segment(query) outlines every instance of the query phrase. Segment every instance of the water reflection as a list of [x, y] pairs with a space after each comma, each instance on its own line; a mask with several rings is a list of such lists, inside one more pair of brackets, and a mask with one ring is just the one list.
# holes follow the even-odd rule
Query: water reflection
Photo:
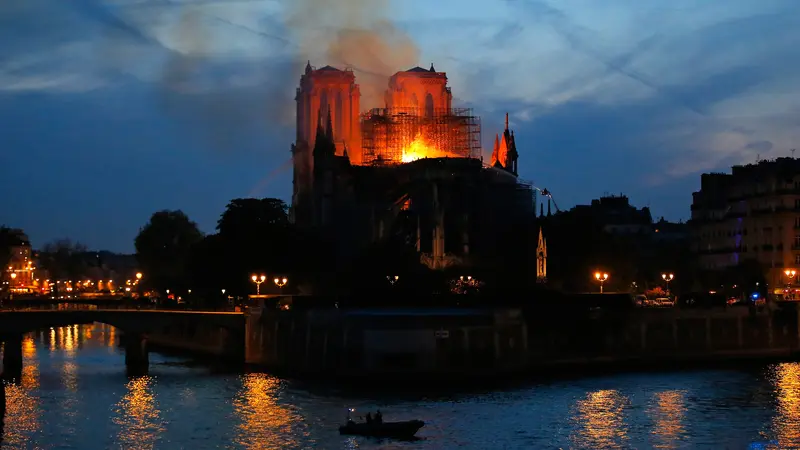
[[30, 436], [39, 430], [41, 414], [39, 398], [30, 393], [23, 385], [6, 384], [6, 413], [3, 443], [11, 448], [26, 448]]
[[120, 428], [117, 439], [122, 448], [139, 449], [153, 449], [164, 429], [163, 423], [154, 393], [155, 378], [144, 376], [131, 379], [126, 386], [127, 392], [117, 405], [116, 414], [114, 421]]
[[648, 412], [653, 421], [653, 428], [651, 432], [654, 438], [654, 448], [675, 448], [679, 445], [679, 441], [684, 437], [686, 432], [684, 424], [686, 412], [685, 397], [685, 392], [681, 391], [674, 390], [661, 392], [654, 394], [653, 399]]
[[296, 447], [300, 445], [293, 437], [302, 434], [302, 430], [293, 429], [302, 425], [303, 417], [288, 408], [277, 403], [280, 382], [277, 378], [264, 374], [247, 374], [242, 377], [242, 388], [234, 400], [235, 413], [241, 420], [236, 438], [236, 444], [248, 449], [278, 449]]
[[32, 335], [27, 335], [23, 338], [22, 347], [23, 364], [20, 384], [26, 389], [31, 390], [39, 388], [39, 362], [36, 356], [37, 347], [34, 339]]
[[622, 448], [627, 438], [627, 428], [624, 422], [624, 411], [631, 401], [616, 390], [599, 390], [587, 394], [585, 398], [578, 401], [575, 406], [572, 419], [578, 426], [578, 430], [571, 435], [570, 439], [576, 448]]
[[776, 394], [777, 404], [776, 413], [772, 422], [773, 431], [780, 447], [783, 448], [800, 446], [800, 364], [794, 363], [785, 363], [776, 365], [772, 374], [771, 379]]

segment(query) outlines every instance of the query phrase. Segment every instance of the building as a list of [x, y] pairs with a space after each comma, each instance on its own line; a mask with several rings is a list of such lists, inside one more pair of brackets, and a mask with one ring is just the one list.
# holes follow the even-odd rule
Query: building
[[764, 271], [767, 282], [773, 285], [781, 285], [795, 281], [786, 278], [785, 271], [800, 268], [800, 159], [790, 158], [779, 158], [741, 166], [732, 166], [732, 173], [709, 173], [701, 175], [701, 189], [693, 194], [690, 225], [693, 251], [700, 269], [717, 271], [737, 266], [748, 260], [756, 261]]
[[34, 264], [33, 256], [29, 239], [22, 229], [10, 229], [8, 231], [10, 240], [9, 253], [9, 261], [5, 273], [4, 282], [8, 283], [9, 292], [14, 293], [30, 293], [34, 286], [36, 268]]
[[452, 108], [452, 95], [444, 72], [417, 67], [397, 73], [387, 80], [384, 105], [356, 116], [355, 112], [360, 104], [360, 94], [353, 72], [327, 66], [316, 70], [308, 63], [297, 91], [297, 141], [292, 147], [294, 166], [294, 184], [291, 218], [298, 226], [317, 228], [335, 237], [340, 251], [351, 251], [391, 237], [403, 236], [414, 244], [422, 262], [435, 269], [466, 263], [482, 253], [492, 253], [507, 234], [506, 226], [520, 217], [533, 217], [533, 188], [517, 179], [518, 154], [513, 133], [507, 123], [489, 166], [481, 160], [481, 120], [468, 109]]
[[624, 195], [608, 195], [592, 201], [590, 205], [576, 205], [570, 212], [573, 216], [583, 218], [590, 222], [602, 225], [604, 231], [609, 234], [614, 235], [649, 234], [653, 231], [653, 222], [651, 213], [648, 207], [637, 208], [630, 204], [629, 198]]

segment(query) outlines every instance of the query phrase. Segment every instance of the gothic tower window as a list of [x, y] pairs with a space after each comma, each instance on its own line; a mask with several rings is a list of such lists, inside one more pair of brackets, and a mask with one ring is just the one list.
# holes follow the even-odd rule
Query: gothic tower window
[[433, 117], [434, 115], [434, 103], [433, 96], [429, 93], [427, 93], [425, 99], [425, 116], [429, 118]]
[[341, 91], [337, 91], [336, 98], [335, 106], [334, 125], [334, 139], [342, 139], [343, 135], [343, 97]]

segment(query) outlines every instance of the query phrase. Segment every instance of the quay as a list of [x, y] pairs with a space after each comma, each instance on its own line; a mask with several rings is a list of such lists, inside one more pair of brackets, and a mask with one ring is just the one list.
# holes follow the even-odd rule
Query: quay
[[239, 312], [185, 311], [115, 308], [100, 300], [94, 309], [90, 305], [40, 304], [34, 309], [0, 311], [0, 338], [3, 342], [3, 377], [13, 380], [22, 370], [21, 334], [48, 327], [79, 323], [103, 322], [119, 328], [124, 336], [126, 364], [131, 375], [147, 373], [149, 361], [147, 354], [153, 348], [209, 356], [231, 365], [246, 364], [286, 376], [349, 379], [365, 377], [407, 381], [496, 377], [599, 366], [635, 368], [654, 365], [703, 364], [752, 358], [794, 359], [800, 350], [800, 311], [792, 305], [763, 308], [738, 306], [702, 309], [658, 308], [562, 309], [542, 306], [468, 304], [444, 306], [396, 306], [392, 304], [371, 307], [341, 299], [314, 297], [270, 296]]

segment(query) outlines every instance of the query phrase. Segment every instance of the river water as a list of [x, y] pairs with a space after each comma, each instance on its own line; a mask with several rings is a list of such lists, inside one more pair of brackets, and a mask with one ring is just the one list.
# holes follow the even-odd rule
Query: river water
[[[119, 336], [113, 327], [97, 324], [58, 328], [25, 336], [23, 344], [24, 366], [21, 383], [7, 387], [8, 406], [2, 448], [39, 449], [284, 449], [305, 448], [334, 449], [413, 449], [624, 448], [783, 448], [800, 446], [800, 365], [791, 363], [732, 370], [613, 375], [534, 383], [491, 392], [359, 395], [328, 388], [309, 388], [260, 373], [234, 374], [216, 373], [207, 367], [179, 358], [151, 354], [150, 376], [130, 379], [125, 374], [123, 350], [118, 347]], [[424, 419], [426, 423], [417, 442], [397, 442], [338, 436], [337, 428], [348, 406], [360, 411], [381, 408], [387, 420]]]

